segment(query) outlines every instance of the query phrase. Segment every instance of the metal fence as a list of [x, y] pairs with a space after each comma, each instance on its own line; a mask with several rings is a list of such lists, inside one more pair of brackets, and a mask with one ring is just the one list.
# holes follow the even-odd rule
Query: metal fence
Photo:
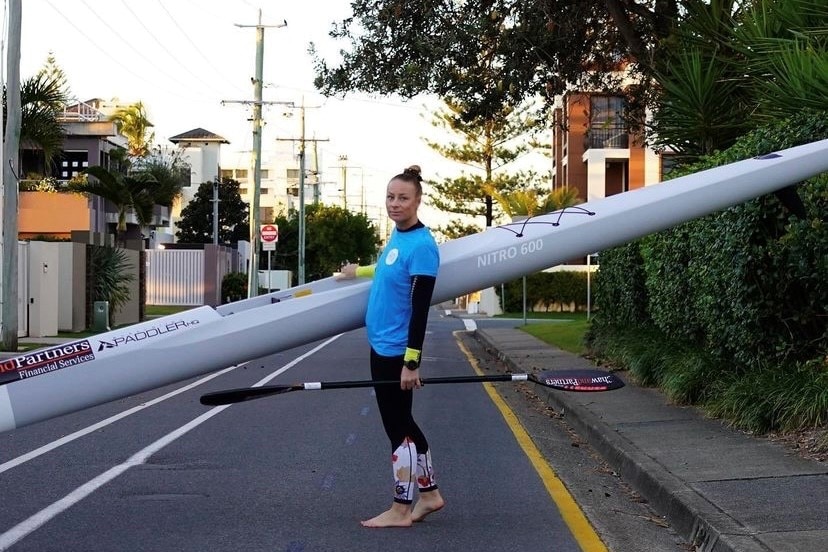
[[146, 255], [146, 304], [151, 305], [175, 305], [198, 306], [205, 304], [204, 284], [205, 276], [204, 250], [174, 250], [147, 250]]

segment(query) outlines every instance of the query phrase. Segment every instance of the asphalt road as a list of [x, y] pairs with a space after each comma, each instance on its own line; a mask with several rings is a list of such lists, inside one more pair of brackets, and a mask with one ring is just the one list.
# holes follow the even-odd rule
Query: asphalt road
[[[687, 550], [668, 528], [566, 425], [565, 417], [548, 409], [534, 394], [530, 384], [495, 384], [504, 406], [497, 405], [483, 384], [434, 385], [416, 392], [415, 413], [428, 436], [446, 508], [411, 529], [378, 530], [361, 528], [358, 521], [380, 513], [391, 504], [390, 452], [370, 389], [302, 391], [225, 407], [205, 408], [197, 399], [205, 392], [252, 385], [269, 377], [275, 382], [367, 379], [367, 347], [363, 330], [254, 361], [245, 365], [0, 435], [0, 551], [283, 551], [288, 552], [409, 550], [542, 551], [611, 550], [615, 552]], [[470, 360], [483, 372], [503, 368], [465, 330], [463, 322], [434, 310], [430, 321], [423, 370], [427, 376], [475, 374]], [[515, 427], [523, 427], [547, 472], [539, 471], [532, 452], [516, 438]], [[571, 522], [580, 515], [589, 520], [585, 528]], [[516, 324], [508, 321], [477, 320], [481, 324]]]

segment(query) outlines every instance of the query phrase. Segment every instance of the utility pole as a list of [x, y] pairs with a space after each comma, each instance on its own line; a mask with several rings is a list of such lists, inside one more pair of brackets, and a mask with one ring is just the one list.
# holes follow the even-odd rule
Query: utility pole
[[260, 223], [261, 156], [262, 130], [262, 104], [267, 103], [281, 103], [279, 102], [262, 102], [263, 74], [264, 35], [265, 28], [279, 28], [287, 26], [287, 21], [277, 25], [262, 25], [261, 8], [258, 13], [258, 23], [254, 25], [248, 25], [236, 24], [237, 27], [243, 28], [254, 27], [256, 31], [256, 55], [255, 76], [253, 80], [254, 90], [254, 98], [253, 102], [242, 101], [238, 102], [221, 102], [225, 103], [253, 103], [253, 152], [252, 156], [253, 174], [253, 199], [249, 217], [251, 253], [248, 280], [248, 297], [258, 296], [258, 274], [260, 239], [259, 233]]
[[[311, 108], [304, 105], [304, 98], [301, 104], [298, 108], [300, 113], [299, 163], [299, 188], [298, 192], [299, 198], [298, 241], [298, 285], [305, 284], [305, 249], [306, 239], [305, 216], [305, 155], [306, 153], [305, 142], [310, 141], [315, 144], [320, 141], [328, 141], [325, 139], [306, 139], [305, 120], [305, 110]], [[296, 139], [290, 138], [277, 138], [277, 141], [296, 141]], [[313, 106], [314, 109], [322, 106]], [[290, 106], [296, 108], [295, 104]]]
[[318, 204], [320, 200], [319, 164], [318, 145], [314, 139], [313, 144], [314, 164], [313, 175], [314, 173], [313, 194], [313, 201], [314, 205]]
[[221, 169], [219, 165], [216, 180], [213, 185], [213, 242], [214, 245], [218, 245], [219, 241], [219, 202], [220, 204], [219, 195], [219, 188], [221, 181]]
[[348, 159], [347, 155], [341, 154], [338, 159], [342, 162], [341, 166], [342, 176], [342, 185], [343, 207], [347, 211], [347, 168], [346, 164]]
[[0, 313], [2, 349], [8, 351], [17, 351], [18, 343], [18, 222], [18, 183], [17, 176], [21, 117], [20, 86], [19, 72], [20, 68], [20, 50], [22, 13], [21, 0], [9, 0], [7, 72], [7, 117], [3, 134], [2, 163], [3, 202], [2, 209], [2, 282]]
[[347, 197], [347, 170], [357, 168], [363, 169], [359, 166], [347, 166], [348, 157], [345, 153], [338, 156], [338, 160], [342, 163], [337, 167], [333, 167], [341, 169], [342, 187], [342, 194], [343, 208], [347, 210], [348, 206], [347, 205], [348, 202]]

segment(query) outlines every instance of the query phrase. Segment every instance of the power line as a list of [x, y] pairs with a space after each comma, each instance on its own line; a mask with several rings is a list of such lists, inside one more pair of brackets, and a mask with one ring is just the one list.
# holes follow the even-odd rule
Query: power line
[[[175, 18], [164, 5], [163, 0], [157, 0], [157, 2], [184, 37], [192, 46], [193, 48], [210, 67], [228, 83], [233, 83], [232, 79], [227, 78], [220, 69], [215, 66], [210, 59], [205, 56], [201, 48], [197, 46], [186, 32], [179, 24]], [[242, 92], [242, 89], [234, 84], [230, 85]]]
[[[114, 62], [121, 69], [142, 81], [148, 81], [146, 77], [138, 74], [131, 70], [128, 66], [123, 64], [123, 60], [120, 60], [113, 56], [108, 50], [103, 48], [90, 38], [88, 34], [82, 30], [75, 24], [49, 0], [43, 0], [57, 13], [95, 48], [102, 54]], [[191, 100], [192, 98], [178, 93], [159, 85], [158, 88], [177, 97], [184, 99]]]
[[[125, 0], [121, 0], [121, 2], [124, 6], [161, 49], [162, 51], [166, 51], [167, 49], [154, 34], [128, 5]], [[206, 81], [196, 74], [188, 67], [180, 62], [177, 56], [171, 56], [184, 70], [210, 88], [214, 85]]]
[[126, 40], [123, 35], [114, 31], [109, 23], [104, 20], [97, 11], [87, 4], [86, 0], [81, 0], [84, 6], [108, 29], [123, 43], [131, 49], [135, 53], [149, 63], [151, 66], [156, 68], [168, 78], [186, 87], [185, 83], [181, 81], [178, 81], [176, 77], [165, 72], [159, 68], [156, 62], [154, 62], [148, 58], [139, 50]]

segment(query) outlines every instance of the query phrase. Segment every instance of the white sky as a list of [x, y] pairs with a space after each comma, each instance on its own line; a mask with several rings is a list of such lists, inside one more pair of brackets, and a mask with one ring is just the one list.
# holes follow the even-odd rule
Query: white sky
[[[435, 135], [429, 113], [440, 103], [430, 97], [403, 102], [396, 99], [350, 94], [344, 99], [325, 98], [314, 91], [312, 59], [306, 50], [312, 41], [330, 63], [336, 63], [338, 50], [349, 45], [335, 42], [327, 35], [333, 24], [350, 15], [350, 0], [302, 0], [259, 2], [252, 0], [23, 0], [21, 44], [21, 80], [34, 75], [43, 65], [51, 50], [67, 76], [71, 93], [80, 100], [117, 98], [125, 102], [143, 101], [154, 124], [157, 142], [169, 146], [169, 137], [201, 126], [231, 141], [222, 148], [222, 164], [240, 164], [240, 151], [252, 150], [251, 107], [234, 104], [221, 105], [222, 100], [252, 100], [255, 70], [256, 30], [235, 25], [256, 25], [261, 5], [263, 25], [275, 25], [287, 20], [287, 27], [266, 29], [264, 43], [264, 101], [290, 101], [320, 108], [306, 110], [306, 137], [330, 140], [318, 144], [324, 160], [322, 181], [339, 179], [339, 155], [348, 155], [349, 173], [349, 193], [353, 182], [363, 179], [380, 204], [386, 180], [410, 164], [421, 164], [426, 179], [459, 175], [463, 167], [440, 157], [423, 143], [424, 135], [445, 143], [451, 137]], [[298, 137], [299, 117], [285, 118], [283, 106], [264, 107], [263, 159], [277, 138]]]

